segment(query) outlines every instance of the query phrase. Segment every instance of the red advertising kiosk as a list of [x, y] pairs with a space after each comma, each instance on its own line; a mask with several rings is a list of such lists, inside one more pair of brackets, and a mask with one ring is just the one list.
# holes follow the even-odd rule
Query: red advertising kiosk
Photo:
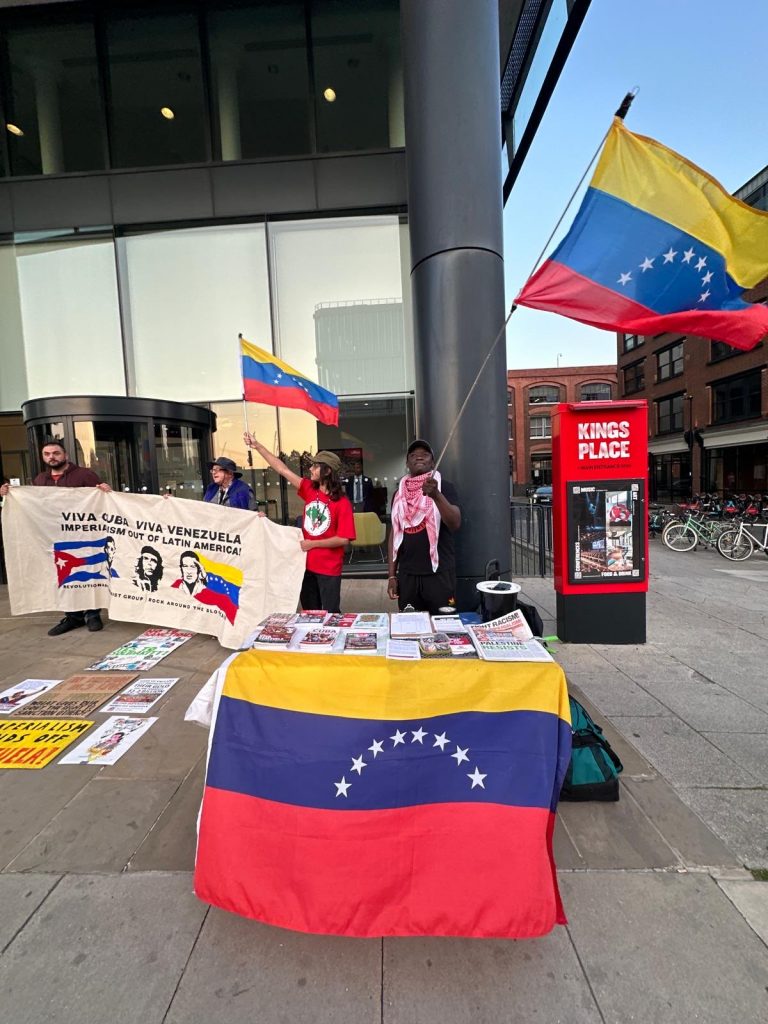
[[553, 460], [554, 567], [557, 613], [557, 633], [561, 641], [579, 643], [633, 644], [646, 642], [646, 594], [648, 589], [647, 468], [647, 406], [645, 401], [559, 403], [552, 424]]

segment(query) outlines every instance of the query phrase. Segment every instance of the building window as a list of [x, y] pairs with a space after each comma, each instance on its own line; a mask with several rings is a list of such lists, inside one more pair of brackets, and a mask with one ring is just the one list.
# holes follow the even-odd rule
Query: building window
[[652, 500], [662, 502], [677, 502], [691, 496], [691, 460], [690, 451], [679, 453], [652, 455], [650, 480]]
[[683, 431], [683, 394], [678, 394], [667, 398], [661, 399], [656, 402], [657, 412], [657, 434], [664, 434]]
[[657, 379], [659, 382], [667, 380], [682, 374], [684, 367], [684, 341], [680, 340], [673, 345], [657, 353]]
[[634, 334], [623, 334], [623, 349], [625, 353], [633, 350], [642, 345], [644, 341], [644, 337]]
[[544, 404], [552, 404], [557, 403], [560, 399], [560, 388], [556, 386], [543, 385], [531, 387], [529, 391], [529, 405]]
[[761, 415], [761, 371], [757, 370], [747, 374], [712, 384], [713, 404], [713, 424], [757, 417]]
[[508, 406], [511, 406], [513, 401], [513, 394], [512, 390], [508, 388], [507, 391], [507, 402]]
[[602, 382], [591, 382], [580, 385], [580, 400], [585, 402], [590, 401], [610, 401], [612, 397], [612, 390], [610, 384]]
[[738, 354], [739, 350], [724, 342], [711, 340], [710, 357], [710, 362], [718, 362]]
[[645, 386], [644, 367], [644, 359], [624, 368], [623, 372], [624, 390], [624, 394], [631, 394], [643, 390]]
[[530, 429], [529, 434], [530, 438], [551, 438], [551, 420], [548, 414], [543, 416], [530, 416]]
[[512, 419], [508, 419], [508, 439], [513, 441], [513, 423]]

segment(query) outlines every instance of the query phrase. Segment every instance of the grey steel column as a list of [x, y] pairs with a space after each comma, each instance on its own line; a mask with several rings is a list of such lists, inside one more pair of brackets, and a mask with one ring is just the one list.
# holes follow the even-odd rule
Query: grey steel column
[[[505, 318], [502, 241], [498, 0], [401, 0], [401, 20], [405, 92], [406, 146], [415, 342], [417, 422], [419, 435], [429, 439], [437, 453], [445, 443], [458, 411]], [[472, 608], [476, 602], [474, 584], [485, 575], [486, 562], [498, 558], [503, 574], [509, 571], [511, 557], [505, 343], [501, 340], [464, 413], [440, 469], [458, 488], [464, 521], [457, 537], [459, 608]]]

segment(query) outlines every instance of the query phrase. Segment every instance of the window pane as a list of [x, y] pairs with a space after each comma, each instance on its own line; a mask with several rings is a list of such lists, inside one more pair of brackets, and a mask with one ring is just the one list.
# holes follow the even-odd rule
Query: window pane
[[131, 393], [180, 401], [205, 402], [241, 398], [242, 392], [239, 362], [238, 332], [264, 349], [271, 350], [271, 337], [265, 240], [263, 225], [240, 225], [151, 233], [119, 239], [119, 250], [124, 267], [124, 300], [130, 325], [134, 381]]
[[279, 1], [212, 13], [209, 17], [213, 91], [218, 121], [222, 159], [229, 160], [309, 153], [311, 149], [311, 125], [313, 114], [310, 99], [304, 4]]
[[[243, 440], [244, 422], [244, 413], [242, 401], [211, 404], [211, 408], [217, 418], [217, 429], [212, 438], [213, 453], [214, 459], [223, 456], [233, 459], [243, 474], [243, 478], [252, 488], [259, 504], [259, 510], [266, 512], [269, 518], [276, 521], [283, 521], [282, 478], [271, 469], [256, 451], [252, 451], [252, 467], [248, 463], [248, 454]], [[277, 417], [275, 408], [257, 404], [248, 404], [248, 429], [271, 450], [277, 452]]]
[[12, 411], [20, 409], [22, 403], [31, 397], [27, 386], [27, 376], [24, 351], [24, 343], [15, 247], [10, 245], [0, 247], [0, 351], [2, 358], [0, 373], [0, 411]]
[[315, 0], [312, 4], [312, 31], [318, 148], [321, 152], [351, 150], [379, 149], [404, 146], [403, 93], [397, 0]]
[[71, 395], [125, 395], [125, 383], [117, 289], [114, 245], [111, 238], [73, 239], [18, 245], [16, 250], [19, 288], [29, 393], [35, 397]]
[[203, 467], [201, 445], [202, 433], [199, 427], [189, 427], [174, 423], [156, 423], [154, 428], [155, 436], [154, 440], [160, 493], [167, 492], [179, 497], [202, 500], [204, 490], [203, 485], [204, 473], [207, 477], [207, 468]]
[[611, 399], [611, 386], [606, 383], [588, 383], [581, 386], [581, 401], [606, 401]]
[[104, 168], [104, 149], [102, 129], [102, 113], [94, 34], [92, 25], [78, 23], [7, 31], [10, 90], [6, 115], [8, 122], [17, 128], [6, 132], [6, 142], [9, 147], [12, 173], [16, 175], [45, 174], [98, 169]]
[[560, 393], [559, 387], [542, 385], [533, 387], [529, 389], [529, 404], [552, 404], [559, 401]]
[[114, 166], [125, 167], [198, 162], [208, 159], [205, 128], [207, 121], [203, 94], [198, 24], [197, 17], [191, 14], [155, 15], [110, 14], [107, 31], [110, 85], [112, 160]]

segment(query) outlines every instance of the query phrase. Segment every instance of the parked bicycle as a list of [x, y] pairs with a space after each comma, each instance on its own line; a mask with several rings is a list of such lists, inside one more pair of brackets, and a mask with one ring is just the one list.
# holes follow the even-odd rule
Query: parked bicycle
[[683, 522], [671, 522], [664, 529], [662, 533], [662, 542], [672, 550], [684, 552], [692, 550], [701, 544], [708, 548], [718, 547], [718, 539], [724, 531], [732, 531], [732, 523], [724, 523], [719, 520], [707, 519], [689, 513]]
[[[757, 547], [768, 555], [768, 524], [747, 523], [742, 521], [736, 529], [729, 524], [730, 528], [721, 533], [717, 541], [717, 549], [725, 558], [735, 561], [742, 561], [749, 558]], [[757, 535], [757, 531], [762, 531], [762, 540]]]

